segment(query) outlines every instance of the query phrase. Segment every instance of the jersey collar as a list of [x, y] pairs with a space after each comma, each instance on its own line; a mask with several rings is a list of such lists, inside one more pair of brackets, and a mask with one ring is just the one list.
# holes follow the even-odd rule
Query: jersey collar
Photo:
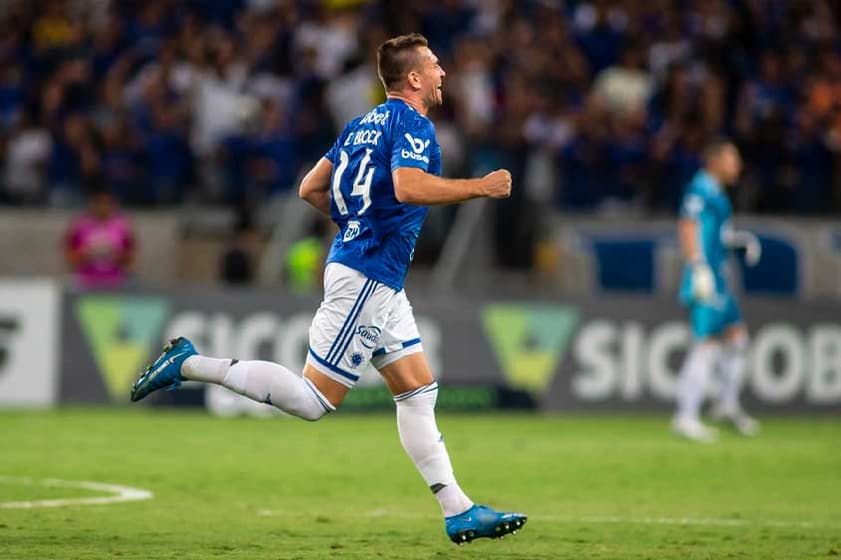
[[708, 185], [710, 185], [713, 190], [717, 192], [721, 192], [722, 186], [718, 180], [712, 175], [703, 168], [700, 172], [705, 179]]

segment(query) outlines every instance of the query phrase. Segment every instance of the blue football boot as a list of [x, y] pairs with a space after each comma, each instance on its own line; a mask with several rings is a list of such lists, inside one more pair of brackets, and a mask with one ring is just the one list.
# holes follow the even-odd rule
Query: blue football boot
[[144, 372], [131, 388], [131, 401], [135, 402], [144, 398], [149, 394], [162, 388], [173, 390], [179, 386], [183, 380], [180, 373], [182, 363], [189, 357], [197, 354], [192, 342], [182, 336], [171, 340], [163, 349], [163, 353], [151, 364], [146, 368]]
[[445, 518], [446, 531], [450, 539], [455, 543], [461, 545], [481, 537], [494, 538], [502, 538], [508, 534], [513, 534], [523, 527], [527, 520], [526, 514], [507, 512], [498, 512], [486, 506], [480, 505], [475, 505], [461, 514]]

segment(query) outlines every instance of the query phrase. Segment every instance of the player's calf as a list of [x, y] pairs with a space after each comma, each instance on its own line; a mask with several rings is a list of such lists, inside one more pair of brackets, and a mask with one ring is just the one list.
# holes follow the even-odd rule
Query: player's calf
[[233, 391], [259, 402], [272, 405], [288, 413], [308, 421], [315, 421], [336, 408], [332, 405], [311, 380], [296, 374], [279, 364], [263, 361], [233, 361], [221, 384]]

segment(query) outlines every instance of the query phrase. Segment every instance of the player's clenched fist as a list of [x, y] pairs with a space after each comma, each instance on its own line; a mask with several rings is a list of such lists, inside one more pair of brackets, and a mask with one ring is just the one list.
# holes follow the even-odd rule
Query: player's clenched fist
[[493, 198], [508, 198], [511, 192], [512, 180], [510, 172], [504, 169], [500, 169], [487, 174], [483, 178], [485, 185], [485, 196]]

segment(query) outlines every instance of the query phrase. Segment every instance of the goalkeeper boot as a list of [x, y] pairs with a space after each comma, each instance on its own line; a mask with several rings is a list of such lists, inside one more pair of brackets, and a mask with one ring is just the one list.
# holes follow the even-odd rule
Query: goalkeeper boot
[[711, 413], [711, 417], [716, 421], [728, 423], [739, 434], [746, 437], [752, 437], [758, 435], [760, 431], [760, 423], [755, 419], [750, 416], [741, 408], [729, 409], [722, 407], [715, 407]]
[[703, 443], [713, 443], [717, 441], [718, 437], [718, 433], [716, 429], [708, 426], [699, 420], [690, 418], [675, 417], [672, 422], [672, 430], [675, 435], [687, 439]]

